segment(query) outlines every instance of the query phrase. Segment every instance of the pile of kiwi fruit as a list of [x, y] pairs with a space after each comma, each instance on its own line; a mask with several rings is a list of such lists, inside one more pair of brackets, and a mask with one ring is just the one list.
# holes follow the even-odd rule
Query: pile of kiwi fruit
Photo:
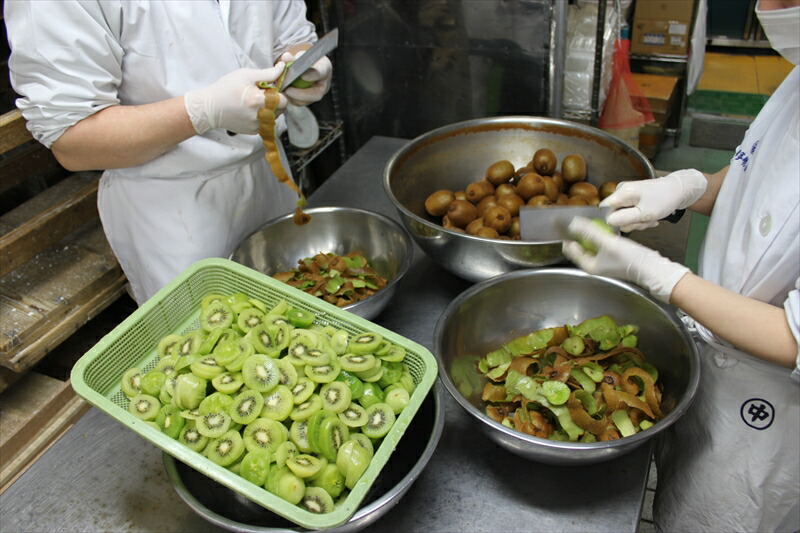
[[318, 322], [315, 313], [290, 306], [283, 298], [272, 308], [243, 293], [205, 295], [200, 304], [198, 329], [165, 335], [157, 344], [158, 358], [144, 368], [129, 368], [121, 378], [121, 390], [127, 399], [129, 412], [185, 446], [285, 500], [314, 513], [329, 513], [348, 495], [371, 462], [374, 452], [394, 425], [397, 416], [409, 405], [416, 383], [405, 360], [405, 348], [372, 331], [354, 333]]
[[587, 181], [588, 172], [586, 160], [579, 154], [568, 154], [559, 162], [555, 152], [548, 148], [538, 148], [526, 165], [516, 168], [509, 160], [499, 160], [492, 163], [486, 168], [483, 178], [468, 185], [465, 189], [456, 191], [444, 189], [433, 192], [425, 199], [425, 211], [445, 228], [475, 236], [494, 239], [520, 240], [519, 209], [524, 206], [545, 207], [555, 205], [596, 205], [616, 189], [617, 182], [610, 180], [598, 187]]

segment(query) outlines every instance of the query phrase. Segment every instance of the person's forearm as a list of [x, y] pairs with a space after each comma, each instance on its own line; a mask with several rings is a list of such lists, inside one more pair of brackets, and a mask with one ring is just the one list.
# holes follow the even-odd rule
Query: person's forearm
[[798, 346], [787, 321], [784, 309], [737, 294], [689, 272], [675, 285], [669, 302], [681, 309], [716, 335], [741, 350], [761, 359], [789, 368], [795, 368]]
[[729, 168], [729, 166], [716, 173], [712, 174], [703, 173], [708, 182], [706, 190], [701, 198], [688, 209], [694, 212], [705, 215], [710, 215], [715, 204], [718, 194]]
[[139, 106], [114, 106], [106, 108], [80, 121], [68, 129], [52, 146], [53, 153], [61, 165], [70, 171], [100, 170], [133, 167], [154, 159], [196, 134], [184, 107], [183, 96], [168, 100]]

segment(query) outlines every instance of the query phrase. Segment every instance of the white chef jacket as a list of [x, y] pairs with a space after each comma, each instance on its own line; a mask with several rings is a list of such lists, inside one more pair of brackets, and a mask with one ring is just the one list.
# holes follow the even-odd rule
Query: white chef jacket
[[[800, 373], [755, 358], [737, 350], [698, 324], [701, 358], [701, 379], [696, 398], [688, 412], [666, 432], [656, 452], [658, 483], [654, 511], [656, 526], [663, 531], [798, 531], [800, 521]], [[790, 329], [800, 346], [800, 148], [800, 68], [795, 68], [762, 109], [737, 149], [717, 199], [702, 248], [699, 274], [704, 278], [743, 295], [785, 308]]]
[[[17, 102], [34, 137], [49, 148], [71, 125], [106, 107], [117, 105], [139, 105], [165, 100], [211, 84], [238, 68], [270, 68], [281, 53], [296, 44], [316, 42], [315, 26], [307, 20], [304, 0], [159, 0], [38, 0], [32, 1], [6, 0], [4, 14], [11, 50], [9, 68], [14, 89], [22, 96]], [[298, 197], [275, 178], [265, 160], [262, 139], [257, 135], [229, 135], [219, 128], [184, 141], [160, 157], [133, 168], [104, 171], [100, 184], [98, 206], [106, 236], [131, 284], [136, 300], [140, 305], [194, 261], [209, 257], [228, 257], [239, 242], [268, 219], [292, 211]], [[286, 127], [281, 116], [279, 133]]]

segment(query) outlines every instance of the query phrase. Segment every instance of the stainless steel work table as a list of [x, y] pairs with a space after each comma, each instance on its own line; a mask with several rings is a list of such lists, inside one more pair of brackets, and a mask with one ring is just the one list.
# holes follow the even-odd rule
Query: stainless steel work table
[[[424, 471], [396, 507], [363, 531], [387, 532], [612, 531], [636, 531], [640, 519], [650, 461], [650, 448], [646, 445], [616, 460], [587, 467], [555, 467], [523, 460], [503, 450], [478, 431], [474, 421], [445, 392], [445, 424], [439, 445]], [[221, 530], [192, 511], [175, 493], [164, 470], [161, 450], [93, 407], [0, 496], [0, 532], [48, 531], [156, 531], [160, 532], [217, 531]], [[432, 350], [433, 334], [438, 317], [451, 300], [471, 285], [437, 266], [415, 246], [415, 258], [391, 305], [374, 321]], [[406, 140], [375, 136], [309, 197], [309, 206], [351, 206], [371, 209], [398, 218], [382, 188], [382, 172], [387, 160]], [[408, 433], [403, 438], [412, 439], [416, 436]]]

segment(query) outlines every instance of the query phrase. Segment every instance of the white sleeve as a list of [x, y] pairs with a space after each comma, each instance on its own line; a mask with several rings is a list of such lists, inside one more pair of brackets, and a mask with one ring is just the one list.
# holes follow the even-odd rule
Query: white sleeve
[[288, 0], [277, 4], [274, 8], [273, 15], [273, 31], [275, 36], [274, 49], [274, 58], [279, 57], [286, 50], [297, 44], [313, 43], [318, 40], [314, 24], [306, 19], [306, 3], [302, 0]]
[[795, 284], [795, 290], [791, 290], [784, 304], [784, 308], [786, 313], [788, 324], [793, 334], [798, 347], [798, 353], [796, 359], [796, 365], [791, 376], [794, 381], [800, 383], [800, 278], [798, 278]]
[[120, 9], [118, 1], [76, 0], [38, 0], [34, 1], [6, 0], [4, 16], [11, 53], [9, 60], [10, 79], [15, 91], [21, 96], [16, 103], [26, 120], [33, 137], [49, 148], [70, 126], [102, 109], [119, 103], [117, 92], [121, 78], [122, 49], [118, 40]]

